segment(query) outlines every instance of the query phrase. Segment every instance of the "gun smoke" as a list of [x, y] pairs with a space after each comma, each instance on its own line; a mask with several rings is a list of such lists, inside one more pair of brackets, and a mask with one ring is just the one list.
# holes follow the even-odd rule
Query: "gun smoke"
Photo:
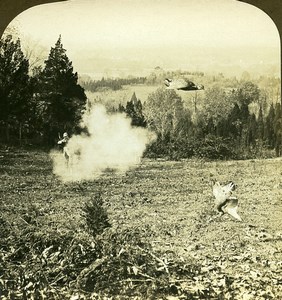
[[147, 145], [155, 139], [155, 134], [147, 129], [139, 127], [131, 127], [131, 119], [124, 114], [120, 113], [108, 114], [104, 106], [100, 105], [96, 105], [84, 113], [80, 127], [87, 129], [87, 134], [83, 133], [79, 135], [73, 135], [70, 139], [67, 146], [67, 150], [70, 155], [68, 163], [63, 155], [57, 151], [52, 151], [50, 154], [53, 161], [53, 172], [64, 182], [86, 180], [91, 180], [99, 177], [106, 169], [112, 169], [120, 173], [124, 173], [129, 169], [139, 164]]

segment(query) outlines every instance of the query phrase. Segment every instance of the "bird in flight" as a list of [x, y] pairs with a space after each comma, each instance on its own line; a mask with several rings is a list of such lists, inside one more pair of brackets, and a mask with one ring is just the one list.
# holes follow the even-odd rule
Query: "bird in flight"
[[203, 90], [205, 86], [201, 85], [197, 85], [191, 81], [182, 78], [178, 79], [170, 79], [166, 78], [164, 82], [165, 86], [166, 84], [167, 89], [173, 89], [186, 91], [199, 90]]
[[237, 197], [233, 196], [232, 197], [232, 192], [235, 190], [236, 186], [234, 182], [232, 182], [232, 181], [225, 185], [220, 184], [218, 181], [213, 183], [212, 191], [215, 198], [215, 205], [218, 211], [222, 214], [227, 213], [236, 219], [240, 221], [242, 221], [241, 217], [239, 216], [237, 211], [238, 207], [238, 201]]

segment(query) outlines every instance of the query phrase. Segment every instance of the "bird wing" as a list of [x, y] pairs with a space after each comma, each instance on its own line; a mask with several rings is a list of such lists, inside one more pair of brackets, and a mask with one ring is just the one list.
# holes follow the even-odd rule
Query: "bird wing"
[[231, 197], [227, 200], [226, 205], [224, 208], [224, 211], [236, 219], [240, 221], [242, 221], [242, 220], [237, 211], [238, 209], [238, 201], [237, 197]]
[[226, 204], [227, 198], [228, 200], [231, 195], [233, 190], [234, 190], [235, 184], [232, 182], [229, 183], [229, 184], [222, 186], [219, 182], [215, 182], [213, 186], [213, 194], [215, 198], [215, 202], [216, 208], [220, 211], [222, 211], [222, 207]]
[[187, 88], [190, 84], [191, 83], [184, 79], [178, 79], [176, 80], [175, 81], [175, 87], [178, 89]]
[[216, 200], [222, 202], [220, 201], [224, 201], [229, 197], [230, 197], [232, 192], [231, 191], [227, 186], [223, 186], [218, 182], [216, 182], [213, 186], [213, 195], [215, 196]]
[[204, 86], [202, 84], [198, 85], [197, 85], [193, 82], [185, 78], [172, 79], [166, 78], [164, 82], [165, 86], [166, 84], [167, 89], [173, 89], [187, 91], [204, 90]]
[[177, 79], [166, 79], [165, 81], [165, 85], [166, 85], [168, 89], [187, 89], [196, 87], [196, 85], [192, 82], [183, 78], [179, 78]]

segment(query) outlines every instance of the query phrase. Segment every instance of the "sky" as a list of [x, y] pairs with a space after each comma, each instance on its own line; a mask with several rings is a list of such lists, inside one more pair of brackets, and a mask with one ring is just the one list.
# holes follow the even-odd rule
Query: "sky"
[[82, 72], [91, 73], [92, 64], [98, 70], [113, 68], [129, 68], [136, 70], [158, 65], [165, 68], [203, 67], [208, 64], [229, 64], [234, 60], [238, 63], [249, 60], [253, 63], [277, 63], [280, 58], [280, 42], [278, 30], [269, 16], [259, 9], [251, 5], [233, 0], [138, 0], [70, 0], [64, 2], [40, 5], [29, 9], [23, 12], [14, 19], [11, 24], [19, 28], [22, 35], [36, 41], [40, 44], [50, 49], [61, 34], [64, 47], [73, 60], [74, 65]]

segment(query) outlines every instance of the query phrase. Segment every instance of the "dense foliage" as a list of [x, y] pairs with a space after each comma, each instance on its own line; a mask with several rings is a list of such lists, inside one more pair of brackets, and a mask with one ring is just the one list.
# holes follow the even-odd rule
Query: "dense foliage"
[[[259, 102], [260, 92], [259, 88], [251, 82], [242, 82], [237, 89], [226, 92], [217, 86], [206, 90], [203, 108], [194, 110], [185, 106], [183, 101], [175, 91], [159, 89], [148, 97], [143, 110], [148, 127], [153, 130], [158, 134], [158, 140], [147, 149], [147, 155], [152, 156], [163, 156], [173, 158], [205, 157], [213, 159], [241, 158], [254, 157], [263, 157], [266, 155], [273, 155], [270, 150], [275, 150], [276, 155], [280, 157], [282, 148], [281, 131], [282, 130], [281, 123], [282, 119], [281, 108], [281, 104], [277, 103], [264, 110]], [[257, 115], [250, 110], [253, 103], [258, 109]]]
[[28, 74], [29, 68], [29, 64], [22, 51], [21, 52], [20, 39], [14, 41], [10, 35], [0, 40], [0, 127], [2, 124], [2, 134], [7, 140], [10, 138], [10, 134], [18, 133], [19, 138], [21, 138], [22, 131], [25, 126], [27, 126], [32, 117], [32, 111], [33, 105], [32, 98], [33, 88], [32, 81]]
[[[74, 131], [79, 122], [86, 103], [86, 98], [83, 88], [77, 83], [78, 79], [77, 73], [73, 72], [72, 64], [69, 60], [62, 45], [60, 36], [54, 47], [51, 48], [50, 53], [45, 63], [44, 68], [38, 67], [33, 70], [32, 75], [30, 73], [28, 60], [21, 50], [20, 40], [14, 41], [11, 35], [9, 35], [0, 40], [0, 105], [1, 109], [0, 120], [1, 129], [7, 133], [1, 137], [5, 142], [12, 143], [17, 139], [21, 143], [22, 139], [43, 137], [40, 142], [46, 144], [53, 145], [54, 139], [58, 138], [58, 133], [66, 130], [70, 130]], [[15, 131], [20, 133], [15, 137]]]

